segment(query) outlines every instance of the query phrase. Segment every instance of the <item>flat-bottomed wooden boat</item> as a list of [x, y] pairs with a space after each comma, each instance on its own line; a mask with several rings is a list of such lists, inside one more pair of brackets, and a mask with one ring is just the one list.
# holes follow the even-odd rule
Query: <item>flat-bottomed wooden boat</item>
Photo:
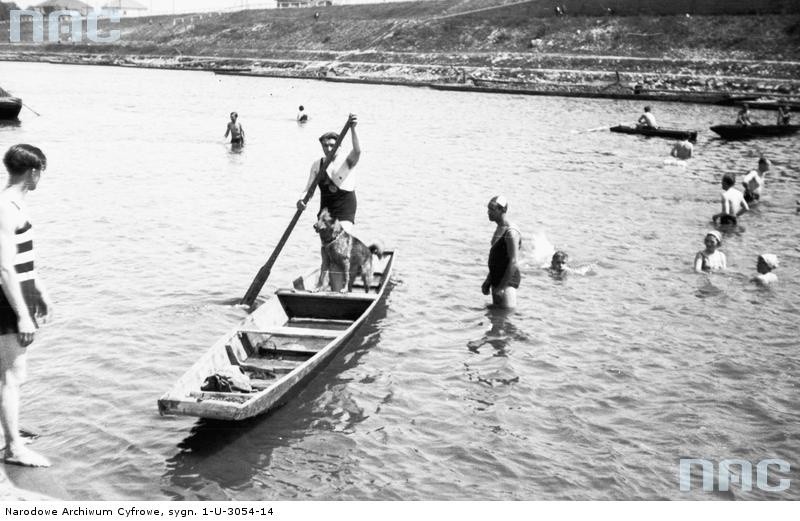
[[619, 125], [608, 129], [612, 132], [630, 134], [635, 134], [654, 137], [658, 137], [674, 139], [685, 139], [694, 142], [697, 138], [697, 131], [685, 130], [661, 127], [656, 128]]
[[765, 125], [755, 124], [753, 125], [718, 125], [710, 127], [710, 129], [724, 139], [732, 140], [739, 139], [746, 139], [758, 137], [765, 137], [784, 136], [793, 134], [800, 130], [800, 125]]
[[[317, 270], [295, 280], [293, 289], [279, 289], [273, 298], [262, 304], [240, 324], [217, 341], [157, 402], [161, 415], [187, 415], [219, 420], [241, 420], [265, 413], [283, 404], [334, 357], [368, 318], [388, 289], [395, 252], [386, 251], [380, 259], [373, 257], [374, 276], [368, 292], [359, 278], [351, 293], [313, 292], [302, 289], [316, 285]], [[219, 391], [201, 390], [208, 378], [232, 373], [239, 375], [240, 370], [252, 391]]]

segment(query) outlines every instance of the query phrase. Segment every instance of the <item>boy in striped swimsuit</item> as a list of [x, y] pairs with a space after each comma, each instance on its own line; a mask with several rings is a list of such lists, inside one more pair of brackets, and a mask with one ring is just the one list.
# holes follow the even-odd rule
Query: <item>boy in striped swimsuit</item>
[[21, 144], [12, 146], [4, 155], [3, 162], [9, 174], [8, 184], [0, 194], [0, 284], [2, 288], [0, 295], [0, 420], [5, 438], [4, 458], [6, 463], [40, 467], [50, 466], [50, 462], [44, 457], [24, 446], [19, 430], [19, 392], [26, 375], [26, 348], [33, 342], [37, 328], [37, 318], [43, 322], [52, 309], [46, 293], [34, 270], [34, 255], [31, 225], [27, 218], [24, 201], [26, 194], [35, 189], [46, 166], [46, 159], [41, 150], [30, 145]]

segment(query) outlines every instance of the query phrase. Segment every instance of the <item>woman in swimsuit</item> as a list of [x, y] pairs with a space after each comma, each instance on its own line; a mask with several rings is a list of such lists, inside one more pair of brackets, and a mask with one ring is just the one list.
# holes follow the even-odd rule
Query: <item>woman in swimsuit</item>
[[705, 249], [697, 253], [694, 262], [694, 268], [696, 272], [711, 272], [726, 269], [726, 255], [717, 249], [721, 243], [721, 235], [719, 231], [712, 230], [707, 233], [704, 240], [705, 245]]
[[498, 224], [492, 238], [488, 263], [489, 273], [482, 285], [482, 291], [485, 296], [491, 293], [494, 306], [510, 309], [516, 307], [516, 291], [519, 286], [521, 277], [517, 259], [521, 243], [521, 235], [518, 229], [507, 220], [507, 200], [501, 196], [495, 196], [488, 202], [488, 219]]

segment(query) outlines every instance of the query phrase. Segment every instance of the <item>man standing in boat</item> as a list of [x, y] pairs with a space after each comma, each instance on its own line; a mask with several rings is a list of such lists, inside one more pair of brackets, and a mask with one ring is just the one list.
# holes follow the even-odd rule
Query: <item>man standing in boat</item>
[[639, 118], [637, 123], [637, 127], [642, 128], [657, 128], [656, 120], [654, 116], [651, 111], [651, 106], [644, 106], [644, 112]]
[[28, 192], [36, 189], [42, 173], [46, 167], [46, 157], [39, 148], [25, 144], [11, 146], [2, 160], [9, 174], [8, 184], [0, 194], [0, 281], [2, 288], [0, 295], [0, 419], [5, 439], [4, 462], [26, 466], [46, 467], [51, 465], [46, 458], [24, 446], [19, 430], [19, 392], [26, 375], [26, 349], [34, 340], [38, 326], [37, 319], [43, 322], [53, 310], [46, 292], [34, 269], [34, 253], [31, 224], [28, 219], [24, 199]]
[[498, 224], [492, 238], [488, 263], [489, 273], [482, 285], [482, 294], [487, 295], [492, 294], [493, 304], [498, 307], [509, 309], [516, 307], [516, 291], [521, 281], [521, 276], [517, 261], [521, 245], [521, 235], [518, 229], [507, 218], [508, 203], [504, 196], [495, 196], [488, 202], [488, 219]]
[[[361, 152], [360, 145], [356, 130], [357, 118], [356, 114], [349, 114], [352, 149], [345, 159], [341, 160], [342, 154], [338, 151], [329, 165], [326, 172], [317, 181], [317, 174], [325, 159], [315, 160], [311, 167], [308, 181], [297, 203], [298, 209], [303, 209], [307, 206], [302, 200], [316, 179], [321, 193], [320, 203], [320, 211], [326, 207], [333, 219], [338, 219], [344, 231], [351, 234], [355, 221], [357, 202], [355, 191], [355, 178], [353, 170], [359, 160]], [[322, 135], [319, 139], [324, 154], [328, 154], [335, 145], [340, 136], [335, 132], [329, 132]]]
[[238, 122], [238, 112], [231, 112], [230, 117], [230, 121], [227, 126], [226, 132], [223, 138], [227, 138], [230, 133], [231, 137], [231, 145], [236, 146], [242, 146], [244, 143], [244, 132], [240, 122]]

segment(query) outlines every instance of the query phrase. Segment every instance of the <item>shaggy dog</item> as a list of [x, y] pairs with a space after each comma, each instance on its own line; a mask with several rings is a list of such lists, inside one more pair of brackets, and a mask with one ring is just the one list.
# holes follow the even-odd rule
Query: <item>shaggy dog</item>
[[327, 284], [329, 278], [331, 291], [346, 292], [352, 291], [354, 280], [360, 276], [363, 282], [365, 291], [369, 292], [373, 274], [372, 257], [374, 253], [379, 259], [382, 255], [382, 248], [376, 244], [367, 247], [363, 242], [344, 231], [338, 220], [332, 217], [327, 208], [323, 208], [318, 216], [318, 220], [314, 225], [315, 232], [319, 233], [322, 244], [321, 251], [321, 265], [317, 291], [323, 290]]

